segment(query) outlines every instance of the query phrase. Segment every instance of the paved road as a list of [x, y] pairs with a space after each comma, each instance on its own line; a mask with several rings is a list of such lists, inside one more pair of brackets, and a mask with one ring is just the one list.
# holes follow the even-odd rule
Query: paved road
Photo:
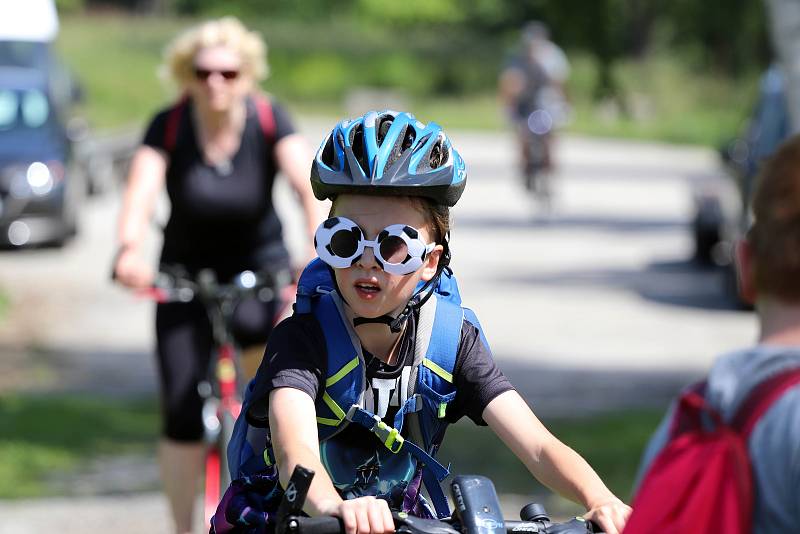
[[[726, 308], [719, 273], [694, 267], [690, 261], [692, 246], [687, 224], [691, 214], [691, 184], [716, 172], [713, 153], [702, 149], [569, 137], [557, 147], [561, 168], [557, 179], [554, 211], [547, 217], [541, 216], [514, 180], [512, 143], [506, 135], [456, 132], [453, 140], [468, 162], [470, 184], [454, 215], [453, 261], [466, 302], [476, 309], [488, 335], [497, 360], [542, 417], [579, 414], [634, 405], [663, 405], [680, 385], [706, 368], [715, 354], [749, 343], [756, 333], [752, 314]], [[155, 383], [151, 347], [152, 307], [108, 283], [118, 202], [112, 195], [90, 202], [83, 217], [80, 238], [62, 250], [0, 252], [0, 283], [11, 295], [12, 305], [9, 319], [0, 328], [0, 389], [92, 391], [114, 395], [151, 394]], [[118, 532], [152, 531], [152, 517], [163, 517], [164, 505], [155, 494], [27, 503], [0, 503], [0, 533], [42, 530], [41, 516], [46, 513], [68, 532], [99, 532], [104, 518], [120, 515]], [[302, 233], [288, 191], [281, 186], [279, 207], [289, 222], [287, 232], [295, 244]], [[324, 124], [306, 123], [305, 128], [312, 139], [320, 139]], [[151, 243], [154, 256], [159, 240], [154, 231]]]

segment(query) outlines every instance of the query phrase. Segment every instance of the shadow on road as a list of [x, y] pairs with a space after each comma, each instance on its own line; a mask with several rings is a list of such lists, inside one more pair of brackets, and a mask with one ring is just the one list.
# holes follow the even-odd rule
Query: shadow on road
[[740, 309], [739, 304], [733, 300], [727, 288], [726, 272], [720, 268], [699, 265], [693, 261], [679, 260], [648, 263], [643, 269], [619, 269], [590, 268], [507, 277], [495, 277], [496, 283], [508, 285], [527, 284], [554, 287], [589, 287], [618, 289], [635, 293], [648, 300], [663, 304], [717, 311], [728, 311]]
[[580, 216], [576, 215], [562, 215], [554, 214], [546, 216], [533, 214], [527, 219], [511, 216], [503, 216], [481, 217], [459, 216], [456, 221], [459, 228], [491, 230], [513, 228], [534, 228], [541, 231], [554, 230], [574, 229], [598, 231], [616, 233], [622, 233], [683, 231], [689, 228], [688, 222], [678, 217], [666, 217], [660, 218], [646, 217], [619, 217], [595, 215]]
[[540, 418], [582, 417], [636, 409], [665, 409], [669, 403], [684, 386], [700, 378], [701, 374], [697, 371], [631, 370], [617, 369], [586, 369], [536, 365], [499, 359], [499, 366], [505, 375], [510, 378], [518, 392], [527, 400]]
[[134, 350], [103, 349], [81, 350], [57, 347], [20, 347], [0, 343], [0, 377], [0, 395], [8, 393], [61, 394], [86, 394], [122, 398], [128, 397], [135, 398], [154, 395], [158, 388], [153, 354]]

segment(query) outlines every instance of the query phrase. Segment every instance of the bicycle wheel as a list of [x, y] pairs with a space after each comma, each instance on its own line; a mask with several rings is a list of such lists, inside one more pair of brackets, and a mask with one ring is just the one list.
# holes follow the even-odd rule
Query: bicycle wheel
[[221, 499], [231, 482], [227, 457], [227, 446], [231, 439], [233, 433], [235, 418], [229, 411], [223, 411], [220, 415], [220, 430], [216, 442], [210, 445], [206, 459], [204, 502], [205, 516], [207, 522], [211, 520]]
[[221, 484], [222, 468], [222, 459], [223, 455], [220, 450], [218, 444], [211, 444], [209, 448], [206, 459], [205, 474], [204, 499], [204, 517], [207, 525], [215, 513], [222, 496], [224, 489]]

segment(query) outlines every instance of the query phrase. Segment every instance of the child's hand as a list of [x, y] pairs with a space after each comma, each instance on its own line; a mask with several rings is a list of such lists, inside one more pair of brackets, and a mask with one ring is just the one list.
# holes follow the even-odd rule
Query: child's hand
[[626, 522], [632, 511], [632, 508], [616, 498], [612, 498], [611, 500], [603, 502], [592, 507], [583, 517], [594, 522], [601, 527], [603, 532], [607, 534], [621, 534]]
[[342, 518], [346, 534], [388, 534], [394, 532], [394, 523], [387, 501], [370, 496], [342, 501], [331, 514]]

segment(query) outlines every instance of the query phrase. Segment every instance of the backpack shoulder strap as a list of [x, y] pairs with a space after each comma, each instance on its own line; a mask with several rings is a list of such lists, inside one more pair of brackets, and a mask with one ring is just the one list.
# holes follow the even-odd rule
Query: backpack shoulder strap
[[672, 440], [682, 433], [701, 429], [703, 425], [702, 416], [703, 413], [707, 413], [714, 423], [718, 425], [723, 424], [720, 416], [716, 410], [708, 404], [705, 398], [705, 394], [707, 387], [707, 381], [703, 380], [694, 383], [685, 388], [678, 399], [672, 418], [669, 429], [669, 439]]
[[277, 129], [272, 104], [268, 96], [258, 92], [253, 98], [257, 113], [260, 126], [266, 140], [270, 144], [274, 143]]
[[[461, 329], [464, 318], [464, 311], [461, 306], [437, 295], [435, 315], [432, 322], [424, 321], [422, 315], [417, 332], [417, 336], [425, 336], [429, 339], [426, 353], [421, 363], [424, 368], [448, 383], [453, 384], [453, 371], [461, 337]], [[434, 381], [426, 380], [432, 386]]]
[[183, 117], [184, 111], [188, 103], [188, 96], [183, 96], [168, 112], [165, 126], [164, 139], [164, 148], [168, 153], [172, 153], [177, 145], [178, 133], [182, 117]]
[[327, 355], [327, 374], [322, 399], [316, 406], [319, 437], [321, 441], [328, 439], [339, 431], [350, 407], [360, 401], [365, 381], [365, 370], [359, 343], [355, 343], [344, 321], [336, 293], [332, 292], [322, 296], [316, 301], [313, 312], [322, 328], [325, 339]]
[[800, 368], [793, 368], [779, 373], [762, 382], [750, 393], [737, 411], [731, 426], [739, 431], [742, 436], [747, 439], [757, 423], [766, 412], [787, 390], [796, 385], [800, 384]]

